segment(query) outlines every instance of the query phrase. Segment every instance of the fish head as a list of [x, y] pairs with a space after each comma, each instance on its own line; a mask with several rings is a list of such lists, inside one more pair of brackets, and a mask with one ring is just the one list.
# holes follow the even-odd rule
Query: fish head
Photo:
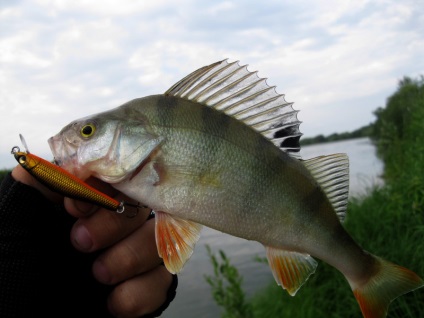
[[126, 116], [119, 116], [113, 112], [106, 112], [73, 121], [67, 125], [57, 134], [49, 139], [48, 142], [57, 164], [66, 170], [80, 178], [85, 179], [92, 175], [108, 183], [117, 183], [129, 177], [161, 142], [161, 138], [149, 131], [147, 121], [142, 118], [131, 119]]

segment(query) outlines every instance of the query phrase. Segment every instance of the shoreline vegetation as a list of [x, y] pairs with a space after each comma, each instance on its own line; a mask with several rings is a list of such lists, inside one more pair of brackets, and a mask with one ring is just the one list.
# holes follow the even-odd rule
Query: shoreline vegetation
[[334, 133], [327, 136], [322, 135], [322, 134], [312, 137], [300, 138], [300, 145], [302, 146], [313, 145], [323, 143], [339, 141], [351, 139], [354, 139], [366, 137], [371, 137], [373, 132], [373, 126], [372, 122], [370, 124], [350, 132]]
[[[308, 138], [300, 145], [368, 136], [376, 146], [378, 155], [384, 163], [384, 186], [370, 190], [367, 196], [350, 200], [344, 225], [347, 230], [362, 247], [372, 253], [409, 269], [424, 277], [424, 113], [424, 76], [417, 79], [406, 77], [400, 80], [396, 91], [387, 99], [385, 107], [375, 110], [376, 121], [351, 133], [338, 134]], [[347, 282], [337, 270], [318, 260], [319, 265], [316, 271], [293, 298], [272, 280], [267, 287], [249, 298], [241, 294], [243, 278], [231, 263], [231, 259], [220, 250], [219, 254], [222, 260], [209, 251], [209, 255], [214, 268], [213, 274], [204, 277], [210, 286], [213, 297], [222, 310], [222, 317], [228, 318], [283, 317], [328, 318], [361, 317], [360, 309]], [[393, 318], [420, 317], [424, 316], [424, 287], [399, 297], [391, 303], [387, 317]], [[265, 258], [261, 262], [267, 263]]]

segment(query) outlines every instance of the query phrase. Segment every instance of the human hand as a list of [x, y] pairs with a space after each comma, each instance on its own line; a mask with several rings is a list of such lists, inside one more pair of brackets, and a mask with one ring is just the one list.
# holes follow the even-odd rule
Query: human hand
[[63, 196], [59, 194], [52, 191], [45, 186], [39, 182], [29, 173], [22, 167], [22, 166], [18, 165], [12, 170], [12, 176], [15, 180], [27, 185], [36, 189], [40, 192], [48, 199], [51, 201], [58, 203], [63, 201]]
[[[168, 290], [172, 282], [172, 276], [161, 264], [162, 260], [158, 257], [154, 234], [154, 220], [147, 221], [150, 210], [141, 208], [135, 217], [130, 218], [90, 204], [70, 199], [65, 197], [64, 202], [65, 207], [70, 214], [78, 218], [71, 231], [71, 241], [75, 248], [82, 252], [88, 253], [98, 251], [103, 251], [94, 262], [92, 268], [93, 274], [99, 282], [115, 286], [108, 300], [108, 307], [110, 312], [119, 317], [138, 317], [155, 311], [166, 301]], [[39, 183], [23, 169], [18, 166], [13, 170], [12, 175], [16, 180], [36, 188], [48, 198], [57, 202], [63, 200], [61, 196], [51, 191]], [[118, 200], [132, 201], [115, 191], [111, 186], [93, 178], [86, 181], [108, 195], [114, 196]], [[135, 208], [125, 207], [131, 215], [135, 212]]]
[[[93, 273], [98, 281], [105, 284], [116, 285], [108, 300], [109, 311], [118, 316], [129, 317], [137, 317], [154, 311], [166, 301], [167, 293], [172, 281], [172, 275], [161, 265], [162, 261], [157, 252], [154, 233], [154, 219], [146, 221], [150, 213], [150, 209], [140, 207], [138, 214], [133, 207], [125, 207], [129, 214], [137, 213], [135, 217], [130, 218], [122, 214], [118, 214], [102, 208], [98, 208], [90, 204], [71, 199], [65, 197], [65, 208], [69, 213], [78, 218], [71, 231], [71, 239], [75, 248], [83, 252], [93, 252], [107, 248], [95, 261], [93, 265]], [[109, 185], [93, 178], [86, 182], [119, 201], [133, 202], [129, 199]]]

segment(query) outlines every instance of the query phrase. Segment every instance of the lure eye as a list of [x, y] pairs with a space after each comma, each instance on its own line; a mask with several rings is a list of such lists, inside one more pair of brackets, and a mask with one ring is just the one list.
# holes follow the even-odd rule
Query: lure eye
[[94, 133], [96, 129], [94, 125], [94, 124], [89, 123], [91, 124], [87, 124], [82, 127], [80, 132], [82, 137], [86, 138], [91, 137]]
[[19, 157], [19, 164], [20, 164], [22, 165], [26, 163], [26, 156], [23, 155]]

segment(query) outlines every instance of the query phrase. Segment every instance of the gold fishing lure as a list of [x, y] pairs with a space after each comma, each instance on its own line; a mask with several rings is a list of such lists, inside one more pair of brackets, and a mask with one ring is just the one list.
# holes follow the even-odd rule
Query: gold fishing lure
[[118, 213], [123, 213], [125, 209], [125, 205], [136, 207], [138, 212], [139, 205], [135, 205], [122, 201], [121, 202], [105, 194], [91, 186], [62, 168], [52, 163], [29, 152], [24, 139], [22, 135], [20, 135], [21, 140], [26, 150], [25, 152], [20, 151], [20, 148], [16, 146], [12, 148], [11, 152], [20, 165], [41, 183], [53, 191], [57, 192], [65, 196], [79, 200], [92, 203]]

